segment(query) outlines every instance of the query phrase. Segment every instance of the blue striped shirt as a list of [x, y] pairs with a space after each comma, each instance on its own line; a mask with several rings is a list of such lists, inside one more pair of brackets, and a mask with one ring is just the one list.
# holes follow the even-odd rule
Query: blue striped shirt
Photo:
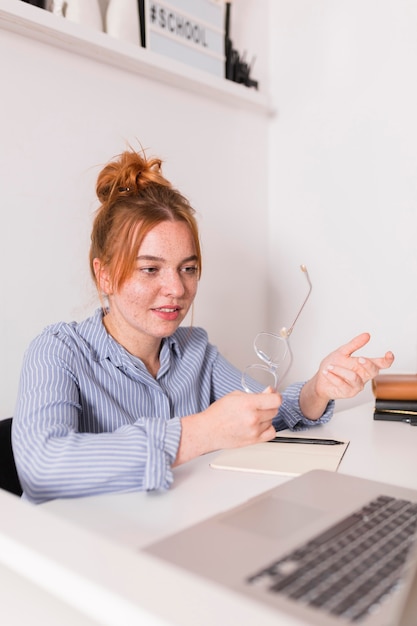
[[[16, 463], [25, 498], [37, 503], [60, 497], [76, 497], [116, 491], [167, 489], [173, 481], [172, 464], [176, 458], [181, 432], [181, 417], [203, 411], [212, 403], [226, 394], [241, 387], [241, 372], [231, 365], [208, 340], [206, 332], [200, 328], [181, 327], [170, 337], [163, 340], [160, 355], [160, 368], [156, 378], [152, 377], [140, 359], [131, 355], [108, 334], [102, 322], [102, 311], [98, 310], [95, 315], [79, 323], [60, 323], [47, 327], [30, 345], [25, 355], [13, 425], [13, 445]], [[301, 428], [330, 419], [333, 407], [331, 402], [319, 422], [311, 422], [301, 414], [298, 401], [302, 383], [291, 385], [283, 394], [283, 402], [274, 421], [276, 428]]]

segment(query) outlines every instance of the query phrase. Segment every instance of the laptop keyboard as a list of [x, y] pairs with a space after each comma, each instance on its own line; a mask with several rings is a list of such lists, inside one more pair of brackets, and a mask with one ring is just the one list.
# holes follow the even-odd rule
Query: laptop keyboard
[[249, 584], [258, 585], [272, 593], [283, 594], [292, 599], [345, 618], [354, 623], [366, 617], [397, 585], [417, 528], [417, 504], [408, 501], [381, 495], [362, 508], [300, 547], [248, 578]]

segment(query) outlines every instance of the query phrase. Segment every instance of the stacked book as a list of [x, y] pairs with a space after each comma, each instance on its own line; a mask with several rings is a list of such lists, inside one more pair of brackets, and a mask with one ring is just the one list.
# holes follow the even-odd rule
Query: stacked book
[[380, 374], [373, 379], [372, 384], [372, 389], [375, 399], [374, 419], [378, 420], [403, 421], [417, 426], [417, 374]]

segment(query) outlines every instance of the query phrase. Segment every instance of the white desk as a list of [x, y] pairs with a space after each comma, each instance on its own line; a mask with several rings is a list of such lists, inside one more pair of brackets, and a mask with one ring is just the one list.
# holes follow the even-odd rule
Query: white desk
[[[116, 494], [68, 500], [56, 500], [36, 508], [10, 496], [15, 514], [24, 515], [16, 530], [9, 515], [0, 515], [0, 565], [15, 567], [10, 541], [22, 551], [22, 565], [18, 568], [20, 573], [36, 581], [56, 597], [98, 624], [128, 624], [199, 626], [238, 623], [243, 626], [255, 623], [300, 626], [299, 622], [288, 616], [281, 616], [244, 598], [237, 598], [223, 589], [159, 562], [140, 552], [139, 548], [237, 504], [285, 481], [287, 477], [211, 469], [208, 461], [217, 454], [211, 453], [176, 469], [174, 485], [169, 492]], [[313, 430], [314, 435], [350, 440], [350, 445], [339, 467], [340, 472], [417, 489], [417, 428], [403, 423], [373, 421], [373, 402], [356, 408], [336, 413], [331, 423]], [[63, 583], [69, 583], [74, 591], [68, 594]]]
[[[169, 492], [114, 494], [74, 500], [57, 500], [44, 504], [43, 508], [99, 532], [110, 538], [131, 546], [140, 547], [210, 516], [239, 504], [251, 497], [288, 480], [288, 477], [211, 469], [208, 462], [218, 453], [210, 453], [176, 469], [174, 484]], [[350, 444], [339, 467], [340, 472], [417, 489], [417, 428], [404, 423], [377, 422], [372, 419], [373, 403], [336, 413], [331, 423], [309, 431], [315, 436], [350, 440]]]

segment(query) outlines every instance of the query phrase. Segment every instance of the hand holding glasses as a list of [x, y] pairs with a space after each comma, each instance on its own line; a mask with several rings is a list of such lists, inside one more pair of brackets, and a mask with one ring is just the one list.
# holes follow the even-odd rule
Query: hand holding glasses
[[299, 266], [306, 278], [309, 287], [307, 295], [298, 312], [290, 328], [282, 327], [278, 334], [263, 332], [258, 333], [254, 340], [254, 349], [257, 356], [264, 363], [259, 363], [248, 366], [244, 371], [242, 375], [242, 386], [246, 392], [251, 393], [256, 385], [261, 385], [263, 389], [270, 387], [276, 392], [280, 381], [281, 383], [290, 368], [292, 363], [293, 357], [289, 342], [289, 338], [298, 319], [312, 291], [312, 286], [307, 269], [305, 265]]

